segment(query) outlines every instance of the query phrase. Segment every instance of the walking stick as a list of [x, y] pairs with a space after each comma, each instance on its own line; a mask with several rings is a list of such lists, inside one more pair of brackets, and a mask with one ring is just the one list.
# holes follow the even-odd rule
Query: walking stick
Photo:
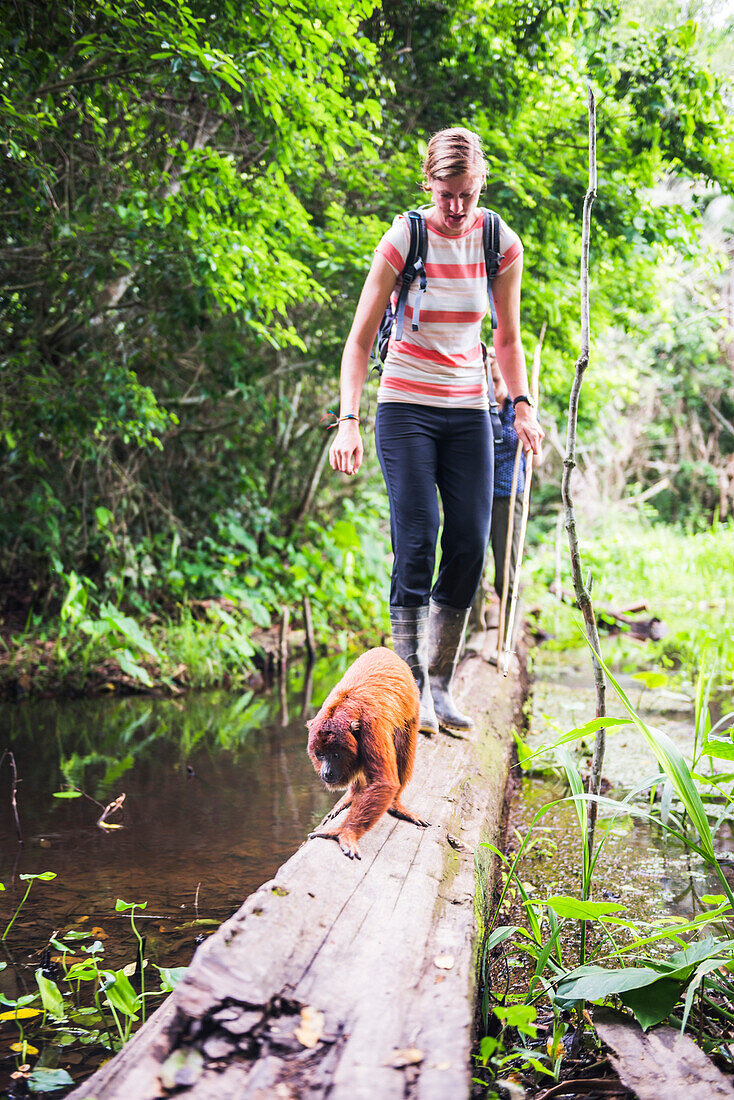
[[509, 503], [508, 526], [506, 540], [501, 601], [499, 615], [496, 658], [497, 667], [499, 668], [500, 655], [504, 644], [505, 622], [509, 589], [509, 579], [511, 563], [512, 544], [514, 533], [515, 507], [520, 464], [522, 452], [522, 443], [518, 441], [514, 462]]
[[[520, 573], [527, 527], [533, 468], [533, 452], [531, 451], [527, 456], [519, 543], [507, 629], [506, 641], [500, 634], [500, 643], [503, 647], [501, 659], [498, 664], [504, 676], [508, 676], [516, 610], [518, 601]], [[539, 379], [542, 344], [546, 329], [546, 322], [544, 322], [534, 351], [531, 384], [531, 393], [537, 409], [539, 396]]]

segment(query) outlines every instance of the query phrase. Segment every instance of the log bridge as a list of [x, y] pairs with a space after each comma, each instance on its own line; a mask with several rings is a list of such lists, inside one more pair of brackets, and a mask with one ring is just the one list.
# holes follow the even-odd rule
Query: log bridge
[[469, 1097], [478, 951], [484, 906], [476, 878], [475, 857], [489, 880], [493, 861], [482, 840], [498, 841], [513, 743], [512, 730], [521, 720], [525, 684], [519, 665], [505, 679], [488, 661], [496, 645], [496, 634], [473, 639], [476, 652], [465, 657], [457, 676], [456, 700], [477, 721], [474, 735], [460, 739], [441, 734], [419, 739], [414, 775], [406, 791], [406, 803], [432, 823], [425, 831], [386, 815], [361, 840], [362, 861], [348, 861], [334, 841], [309, 840], [198, 949], [183, 981], [125, 1047], [71, 1094], [76, 1100], [147, 1100], [183, 1095], [189, 1100], [300, 1100], [327, 1096], [332, 1100], [449, 1100]]

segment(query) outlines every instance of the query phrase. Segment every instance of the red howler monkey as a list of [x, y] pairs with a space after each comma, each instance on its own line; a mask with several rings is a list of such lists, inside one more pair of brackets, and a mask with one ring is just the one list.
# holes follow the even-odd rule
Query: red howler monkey
[[317, 715], [308, 724], [308, 752], [315, 769], [329, 789], [348, 789], [326, 818], [331, 819], [349, 807], [349, 812], [342, 826], [313, 833], [309, 836], [337, 839], [342, 850], [349, 858], [361, 858], [357, 841], [385, 812], [423, 827], [430, 824], [402, 806], [400, 796], [413, 771], [419, 718], [419, 693], [413, 676], [407, 664], [390, 649], [374, 648], [361, 655], [351, 666], [330, 693]]

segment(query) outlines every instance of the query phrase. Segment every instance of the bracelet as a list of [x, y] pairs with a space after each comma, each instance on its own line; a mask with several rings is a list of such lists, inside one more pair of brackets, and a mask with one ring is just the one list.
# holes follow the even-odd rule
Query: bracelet
[[[338, 426], [342, 421], [353, 420], [359, 424], [360, 422], [358, 415], [350, 413], [338, 418], [337, 414], [333, 410], [329, 409], [326, 414], [335, 418], [333, 422], [326, 425], [326, 429], [330, 430]], [[321, 422], [323, 423], [327, 416], [321, 417]]]

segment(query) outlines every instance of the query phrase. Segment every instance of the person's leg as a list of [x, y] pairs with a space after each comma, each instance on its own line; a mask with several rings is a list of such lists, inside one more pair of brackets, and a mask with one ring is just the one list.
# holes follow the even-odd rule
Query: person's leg
[[[494, 589], [498, 597], [502, 599], [503, 584], [506, 556], [507, 535], [510, 511], [510, 497], [494, 497], [493, 501], [490, 534], [490, 540], [494, 565]], [[512, 569], [512, 554], [511, 556], [511, 571]], [[510, 592], [512, 583], [510, 579]]]
[[441, 563], [431, 597], [429, 619], [429, 679], [439, 727], [449, 730], [470, 730], [474, 723], [456, 708], [451, 693], [453, 677], [459, 657], [470, 606], [481, 578], [489, 533], [492, 503], [493, 465], [493, 444], [488, 414], [472, 410], [448, 410], [438, 457], [437, 481], [444, 511], [444, 523], [441, 541]]
[[394, 558], [391, 582], [390, 605], [404, 607], [424, 605], [428, 603], [434, 566], [439, 517], [436, 486], [437, 452], [436, 410], [423, 406], [386, 401], [378, 406], [375, 433], [377, 451], [387, 490], [390, 509], [391, 539]]
[[376, 421], [376, 444], [390, 503], [391, 536], [394, 559], [391, 582], [390, 609], [393, 649], [411, 668], [420, 693], [420, 730], [428, 734], [437, 732], [438, 726], [428, 681], [428, 598], [432, 576], [439, 518], [435, 478], [436, 444], [429, 418], [413, 405], [386, 403], [379, 406]]
[[438, 447], [436, 479], [443, 507], [444, 520], [441, 538], [441, 558], [437, 577], [431, 596], [435, 603], [455, 608], [467, 608], [471, 605], [482, 574], [489, 535], [492, 505], [493, 471], [493, 443], [488, 413], [475, 410], [446, 410], [445, 428]]

